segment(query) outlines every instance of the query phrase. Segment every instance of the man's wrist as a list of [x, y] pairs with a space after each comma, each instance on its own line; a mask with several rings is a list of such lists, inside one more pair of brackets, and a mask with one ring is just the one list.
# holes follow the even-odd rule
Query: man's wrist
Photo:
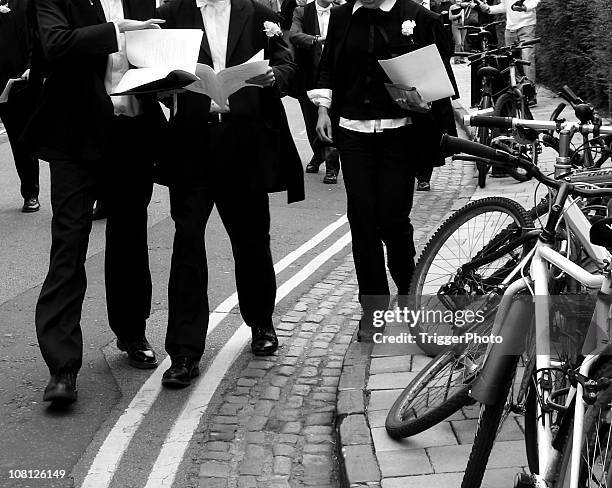
[[319, 41], [320, 36], [318, 35], [314, 35], [313, 38], [313, 45], [317, 45]]

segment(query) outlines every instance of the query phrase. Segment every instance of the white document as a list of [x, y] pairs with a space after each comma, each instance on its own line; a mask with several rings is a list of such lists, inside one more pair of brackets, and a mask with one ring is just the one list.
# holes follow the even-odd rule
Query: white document
[[242, 64], [224, 69], [217, 73], [213, 68], [207, 65], [198, 63], [195, 74], [201, 79], [186, 87], [186, 90], [210, 96], [220, 107], [225, 107], [228, 101], [228, 97], [245, 86], [258, 86], [256, 85], [249, 85], [246, 80], [266, 73], [269, 66], [269, 60], [263, 60], [263, 49], [249, 60]]
[[388, 60], [379, 60], [380, 64], [392, 82], [398, 84], [415, 87], [425, 101], [430, 102], [453, 96], [454, 90], [436, 45], [434, 44]]
[[10, 94], [11, 89], [14, 83], [23, 80], [20, 78], [12, 78], [14, 79], [9, 79], [6, 85], [6, 86], [0, 95], [0, 103], [4, 103], [8, 102]]
[[148, 29], [137, 31], [130, 31], [125, 33], [126, 53], [129, 63], [136, 67], [127, 71], [116, 88], [115, 93], [122, 93], [148, 83], [163, 79], [170, 73], [177, 70], [185, 71], [194, 74], [196, 69], [203, 32], [199, 29]]

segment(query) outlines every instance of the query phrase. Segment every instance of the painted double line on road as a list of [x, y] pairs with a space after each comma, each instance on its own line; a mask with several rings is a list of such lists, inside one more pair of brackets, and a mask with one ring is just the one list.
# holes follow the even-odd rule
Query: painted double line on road
[[[193, 434], [206, 410], [213, 395], [229, 369], [249, 341], [250, 332], [247, 326], [243, 323], [216, 356], [204, 375], [195, 383], [184, 407], [164, 442], [147, 481], [146, 488], [159, 488], [172, 486], [179, 466]], [[170, 365], [170, 358], [167, 356], [142, 386], [108, 434], [97, 453], [82, 484], [82, 488], [105, 488], [109, 486], [126, 451], [130, 442], [161, 391], [161, 378], [163, 373]], [[320, 253], [278, 288], [276, 299], [277, 304], [351, 242], [350, 232], [347, 232], [326, 249]], [[348, 222], [345, 214], [312, 238], [279, 261], [274, 267], [277, 275], [297, 260], [320, 244]], [[234, 293], [220, 304], [211, 314], [208, 332], [212, 332], [238, 303], [237, 293]]]

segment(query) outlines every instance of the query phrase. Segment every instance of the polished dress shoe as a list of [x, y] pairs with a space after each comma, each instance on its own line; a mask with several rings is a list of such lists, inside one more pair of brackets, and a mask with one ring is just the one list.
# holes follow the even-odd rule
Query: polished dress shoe
[[93, 220], [99, 220], [106, 219], [107, 217], [107, 213], [105, 204], [104, 204], [99, 200], [97, 200], [95, 206], [93, 210], [92, 219]]
[[48, 402], [52, 402], [57, 405], [69, 405], [77, 400], [76, 378], [77, 374], [70, 372], [63, 372], [58, 374], [53, 374], [44, 392], [43, 401]]
[[171, 367], [164, 372], [162, 379], [162, 385], [171, 388], [183, 388], [188, 386], [191, 384], [191, 380], [199, 375], [199, 360], [192, 359], [184, 356], [179, 356], [175, 358], [172, 358]]
[[426, 181], [419, 181], [416, 189], [418, 191], [430, 191], [431, 189], [430, 183]]
[[22, 208], [22, 212], [25, 213], [31, 213], [36, 212], [40, 210], [40, 206], [39, 201], [37, 197], [32, 197], [24, 199], [24, 203]]
[[260, 327], [261, 326], [251, 327], [252, 338], [251, 347], [252, 353], [257, 356], [268, 356], [273, 354], [278, 348], [278, 339], [276, 335], [275, 330], [272, 324], [268, 325], [270, 326]]
[[155, 353], [151, 346], [145, 338], [141, 338], [131, 342], [124, 342], [117, 338], [117, 346], [119, 350], [127, 353], [128, 357], [128, 363], [135, 368], [144, 369], [152, 369], [157, 367], [158, 361]]
[[319, 166], [323, 163], [323, 159], [321, 157], [317, 156], [313, 156], [309, 163], [307, 165], [305, 171], [307, 173], [318, 173], [319, 170]]

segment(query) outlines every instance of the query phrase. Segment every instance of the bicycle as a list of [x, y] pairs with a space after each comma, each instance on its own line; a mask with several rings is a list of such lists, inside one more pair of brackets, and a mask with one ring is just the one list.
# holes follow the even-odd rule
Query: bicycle
[[[550, 202], [545, 198], [528, 212], [515, 202], [503, 198], [495, 197], [472, 202], [449, 217], [432, 237], [423, 250], [417, 264], [411, 287], [415, 309], [423, 308], [423, 293], [456, 299], [457, 295], [487, 297], [489, 310], [488, 320], [476, 327], [458, 332], [485, 334], [491, 330], [490, 315], [496, 311], [496, 303], [492, 302], [491, 297], [498, 296], [516, 275], [517, 268], [511, 269], [534, 244], [537, 236], [533, 222], [549, 212]], [[417, 434], [440, 422], [470, 402], [468, 391], [482, 364], [484, 348], [473, 345], [450, 348], [417, 341], [425, 353], [435, 356], [406, 387], [395, 401], [387, 417], [385, 427], [392, 438], [403, 438]], [[491, 226], [491, 231], [473, 250], [469, 239], [455, 236], [465, 225], [471, 232], [479, 227], [476, 220], [493, 212], [504, 215], [512, 222], [506, 226]], [[581, 245], [573, 233], [574, 222], [577, 217], [571, 213], [567, 218], [569, 225], [560, 235], [564, 238], [565, 254], [584, 265], [588, 262], [581, 253]], [[596, 173], [579, 173], [577, 177], [586, 182], [612, 183], [612, 169]], [[425, 330], [415, 325], [412, 332], [417, 338], [424, 332], [443, 335], [456, 332], [450, 327], [430, 327]], [[580, 207], [581, 212], [589, 218], [596, 217], [603, 206], [589, 201]], [[456, 252], [447, 250], [447, 244], [453, 236], [462, 244], [462, 252], [458, 257]], [[440, 273], [443, 264], [432, 264], [441, 256], [442, 262], [449, 261], [445, 255], [456, 256], [456, 260], [448, 263], [447, 275]], [[477, 116], [468, 118], [474, 124], [508, 119]], [[559, 281], [556, 292], [575, 291], [566, 282]], [[496, 261], [504, 265], [490, 269], [488, 274], [480, 271]], [[431, 267], [438, 271], [436, 280], [428, 279]], [[454, 304], [439, 302], [444, 307], [451, 309]], [[597, 263], [598, 256], [586, 257]], [[492, 225], [495, 220], [489, 217], [487, 222]], [[429, 289], [424, 288], [423, 283], [428, 283]], [[488, 164], [490, 160], [479, 158]]]
[[[553, 249], [557, 227], [562, 218], [572, 215], [573, 196], [588, 198], [612, 197], [612, 189], [583, 189], [581, 176], [565, 175], [570, 167], [561, 155], [557, 160], [554, 179], [548, 177], [521, 158], [471, 142], [445, 136], [446, 149], [489, 159], [503, 166], [520, 165], [540, 182], [555, 190], [555, 200], [545, 225], [529, 257], [530, 269], [504, 291], [504, 297], [510, 304], [504, 313], [498, 311], [493, 331], [503, 333], [504, 343], [516, 347], [526, 335], [534, 311], [525, 301], [511, 301], [519, 292], [530, 291], [535, 297], [535, 344], [537, 353], [526, 370], [519, 398], [525, 398], [526, 423], [538, 432], [525, 434], [531, 475], [518, 475], [514, 487], [563, 487], [606, 486], [612, 481], [609, 458], [612, 454], [612, 443], [608, 442], [612, 433], [610, 426], [612, 398], [612, 361], [606, 357], [610, 352], [608, 329], [612, 290], [612, 256], [608, 248], [612, 247], [612, 231], [606, 226], [612, 223], [612, 219], [601, 219], [592, 226], [583, 214], [574, 212], [575, 234], [587, 252], [597, 258], [602, 273], [591, 273]], [[471, 396], [483, 404], [473, 447], [461, 488], [478, 488], [501, 421], [508, 408], [508, 396], [516, 367], [516, 351], [495, 346], [489, 348], [482, 371], [472, 387]], [[557, 269], [587, 288], [599, 290], [589, 333], [595, 341], [587, 340], [576, 364], [566, 359], [551, 361], [549, 276]], [[500, 127], [527, 127], [537, 129], [553, 128], [549, 122], [514, 119], [496, 121]], [[592, 133], [595, 127], [591, 124], [564, 123], [561, 132], [573, 129], [582, 134]], [[579, 172], [597, 178], [599, 170]], [[601, 126], [601, 133], [612, 134], [612, 127]], [[556, 389], [554, 379], [560, 376], [563, 387]], [[560, 148], [560, 153], [567, 152], [569, 145], [568, 140]], [[598, 457], [602, 466], [592, 466]]]

